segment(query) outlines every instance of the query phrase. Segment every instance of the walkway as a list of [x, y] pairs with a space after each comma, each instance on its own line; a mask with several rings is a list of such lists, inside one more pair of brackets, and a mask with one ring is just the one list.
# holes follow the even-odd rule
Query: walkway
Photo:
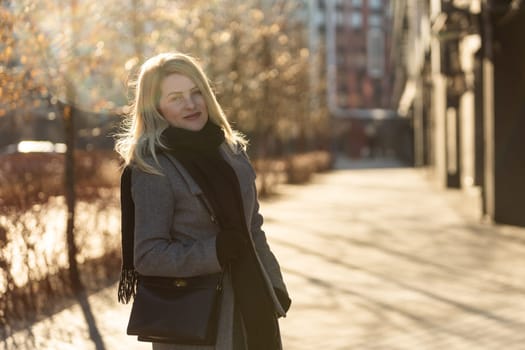
[[[361, 169], [364, 163], [350, 164], [351, 170], [341, 170], [318, 177], [314, 183], [305, 187], [283, 187], [283, 200], [265, 205], [266, 228], [276, 254], [280, 257], [294, 301], [290, 314], [282, 323], [286, 350], [317, 350], [382, 349], [386, 350], [525, 349], [525, 229], [484, 225], [473, 220], [470, 208], [457, 208], [459, 198], [455, 194], [436, 190], [427, 180], [423, 171], [404, 168], [389, 168]], [[376, 162], [368, 165], [391, 165]]]
[[[273, 250], [280, 260], [293, 301], [289, 316], [281, 321], [285, 350], [373, 350], [525, 349], [525, 229], [483, 224], [466, 214], [474, 212], [456, 194], [435, 189], [421, 170], [396, 167], [394, 163], [377, 162], [367, 163], [339, 162], [340, 170], [318, 176], [307, 186], [282, 186], [278, 197], [262, 203], [266, 231]], [[89, 301], [103, 344], [93, 345], [80, 307], [72, 307], [32, 328], [39, 349], [149, 349], [149, 346], [124, 335], [129, 308], [115, 303], [114, 287], [90, 297]]]

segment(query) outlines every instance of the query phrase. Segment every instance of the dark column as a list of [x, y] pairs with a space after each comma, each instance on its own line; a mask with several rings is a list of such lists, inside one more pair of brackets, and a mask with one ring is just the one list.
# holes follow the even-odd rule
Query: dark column
[[525, 30], [525, 7], [522, 3], [520, 10], [511, 16], [503, 16], [493, 19], [493, 37], [494, 89], [494, 156], [494, 221], [504, 223], [525, 226], [525, 41], [523, 37]]
[[[482, 51], [481, 48], [475, 56], [475, 67], [474, 72], [475, 76], [474, 83], [475, 105], [475, 156], [474, 160], [475, 164], [475, 169], [474, 186], [483, 186], [484, 180], [484, 138], [483, 115], [484, 115], [483, 108], [483, 81], [482, 66], [483, 62]], [[486, 214], [485, 210], [483, 213]]]

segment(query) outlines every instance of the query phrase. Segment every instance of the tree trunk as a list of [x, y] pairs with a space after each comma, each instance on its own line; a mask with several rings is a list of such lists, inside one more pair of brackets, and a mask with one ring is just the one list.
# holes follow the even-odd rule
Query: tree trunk
[[64, 128], [66, 144], [67, 147], [65, 157], [65, 190], [67, 209], [67, 221], [66, 234], [68, 254], [69, 270], [70, 281], [73, 291], [77, 292], [82, 290], [82, 286], [79, 275], [77, 262], [76, 258], [77, 254], [77, 248], [75, 240], [74, 228], [75, 224], [75, 207], [76, 203], [75, 188], [75, 176], [74, 172], [75, 164], [74, 149], [75, 143], [74, 116], [71, 106], [67, 105], [64, 108]]
[[[74, 292], [78, 292], [83, 289], [78, 270], [77, 255], [77, 249], [74, 230], [75, 226], [75, 208], [76, 204], [75, 187], [75, 176], [74, 172], [75, 166], [75, 158], [74, 154], [75, 146], [75, 138], [74, 113], [71, 105], [74, 103], [76, 94], [71, 75], [74, 71], [73, 63], [70, 63], [66, 80], [66, 104], [63, 111], [65, 140], [66, 146], [64, 177], [65, 177], [65, 191], [67, 210], [67, 217], [66, 236], [68, 253], [69, 273], [71, 286]], [[75, 46], [78, 29], [78, 25], [76, 17], [76, 10], [77, 4], [76, 0], [71, 0], [71, 25], [72, 29], [71, 48], [72, 61], [74, 61], [75, 53]]]

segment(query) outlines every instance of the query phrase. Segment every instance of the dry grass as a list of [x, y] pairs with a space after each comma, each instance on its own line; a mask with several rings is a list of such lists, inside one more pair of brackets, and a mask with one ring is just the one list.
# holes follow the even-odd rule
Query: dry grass
[[[64, 154], [33, 154], [4, 155], [0, 157], [0, 338], [13, 330], [14, 325], [53, 311], [73, 293], [69, 285], [65, 228], [67, 212], [63, 195]], [[119, 270], [120, 258], [120, 231], [118, 193], [119, 172], [117, 157], [111, 152], [88, 152], [78, 151], [76, 155], [75, 175], [76, 179], [77, 208], [75, 233], [82, 278], [88, 289], [94, 289], [115, 277]]]

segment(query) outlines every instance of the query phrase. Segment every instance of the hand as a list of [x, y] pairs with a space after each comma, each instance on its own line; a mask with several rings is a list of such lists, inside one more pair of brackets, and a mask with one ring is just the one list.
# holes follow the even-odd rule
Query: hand
[[216, 237], [216, 249], [217, 257], [221, 266], [223, 268], [240, 257], [243, 245], [243, 239], [242, 234], [239, 230], [233, 229], [224, 229], [219, 232]]
[[281, 305], [285, 312], [287, 312], [289, 309], [291, 305], [291, 300], [287, 294], [285, 292], [278, 288], [274, 288], [274, 291]]

